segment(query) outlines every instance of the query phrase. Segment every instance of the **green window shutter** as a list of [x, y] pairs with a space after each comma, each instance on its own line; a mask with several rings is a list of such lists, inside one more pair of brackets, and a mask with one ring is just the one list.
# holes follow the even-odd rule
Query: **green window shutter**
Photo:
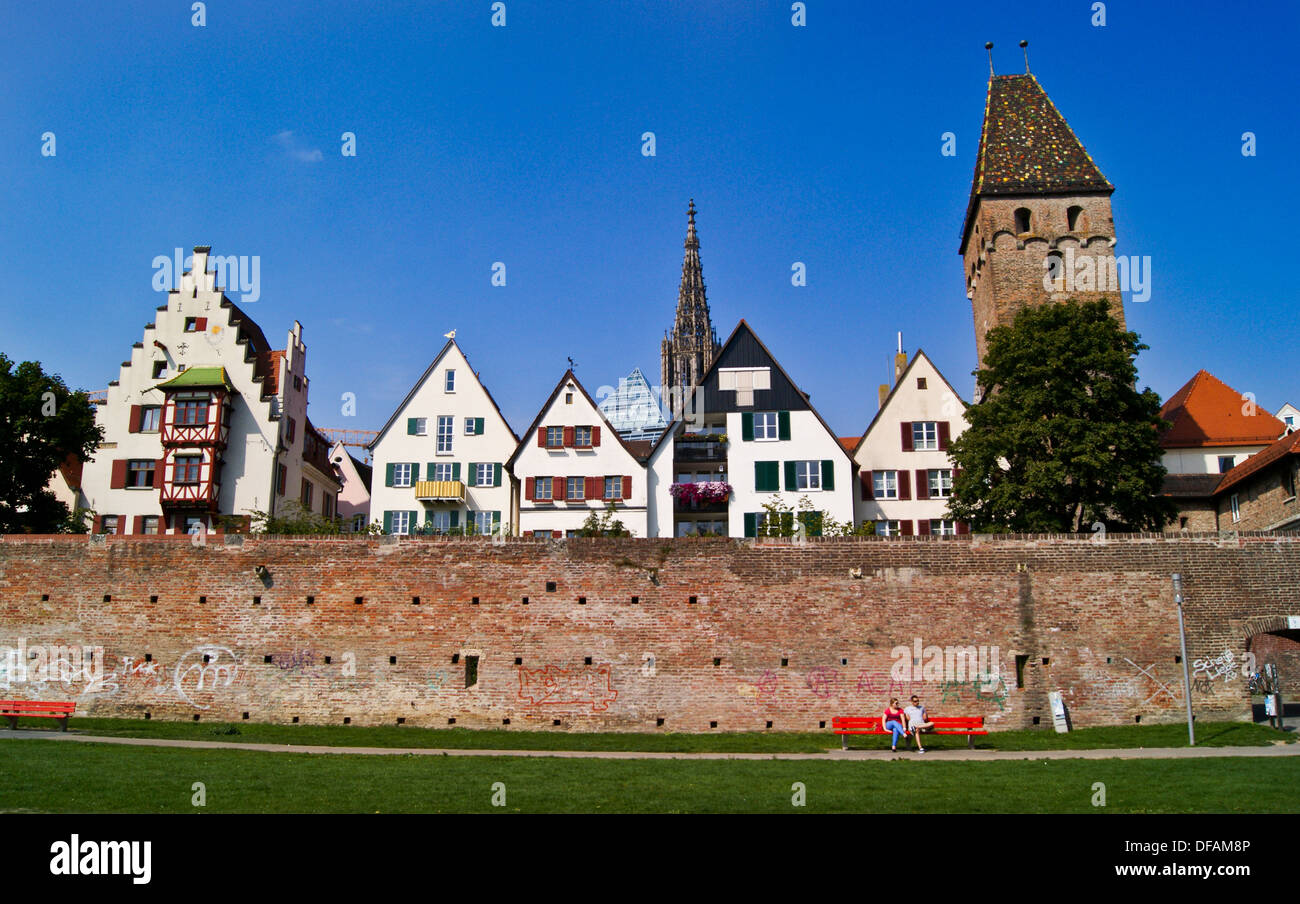
[[419, 511], [408, 511], [408, 530], [412, 533], [416, 533], [418, 526], [418, 519]]
[[822, 490], [834, 490], [834, 464], [833, 460], [823, 460], [821, 464]]
[[786, 491], [797, 491], [797, 486], [796, 463], [793, 461], [784, 462], [785, 486]]
[[461, 481], [461, 466], [458, 462], [452, 464], [452, 481]]
[[435, 463], [431, 462], [426, 464], [427, 472], [426, 480], [433, 480], [435, 472]]
[[417, 431], [417, 418], [407, 418], [407, 435], [415, 435]]
[[494, 463], [493, 468], [493, 487], [500, 487], [502, 478], [502, 465], [499, 463]]
[[757, 537], [757, 513], [744, 513], [744, 537]]
[[742, 441], [752, 441], [754, 438], [754, 418], [751, 412], [742, 413]]
[[434, 522], [434, 512], [432, 508], [429, 508], [425, 510], [426, 517], [425, 522], [426, 526], [432, 526]]
[[759, 492], [772, 492], [779, 491], [779, 467], [778, 462], [772, 461], [755, 462], [755, 490]]
[[476, 465], [473, 461], [468, 464], [468, 472], [466, 486], [473, 487], [477, 486], [476, 479]]
[[483, 418], [474, 418], [474, 429], [475, 435], [483, 435], [485, 422]]
[[392, 533], [392, 520], [393, 512], [385, 510], [383, 514], [383, 529], [386, 534]]
[[790, 418], [790, 411], [782, 411], [778, 413], [778, 435], [779, 439], [785, 441], [791, 439]]
[[495, 509], [492, 513], [492, 520], [493, 530], [495, 531], [499, 528], [501, 521], [501, 512]]
[[413, 485], [419, 481], [419, 472], [420, 468], [419, 463], [411, 463], [411, 481]]
[[459, 525], [459, 518], [460, 512], [457, 508], [450, 512], [450, 528], [457, 528]]
[[395, 463], [390, 463], [386, 465], [385, 478], [385, 487], [394, 487], [394, 471]]

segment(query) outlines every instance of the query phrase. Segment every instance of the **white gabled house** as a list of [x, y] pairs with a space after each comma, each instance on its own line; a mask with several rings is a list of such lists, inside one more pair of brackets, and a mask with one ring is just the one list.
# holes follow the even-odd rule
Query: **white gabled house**
[[519, 506], [520, 535], [562, 537], [575, 535], [592, 513], [603, 514], [609, 504], [615, 505], [615, 516], [634, 537], [654, 536], [648, 531], [646, 461], [651, 443], [623, 441], [573, 374], [567, 370], [524, 435], [507, 464], [521, 487]]
[[373, 475], [370, 491], [369, 516], [391, 534], [466, 532], [477, 534], [510, 533], [517, 522], [517, 488], [505, 464], [519, 440], [455, 340], [450, 338], [371, 443]]
[[121, 366], [118, 379], [111, 382], [95, 417], [104, 430], [104, 440], [81, 471], [79, 505], [95, 510], [94, 532], [125, 534], [158, 534], [247, 529], [254, 512], [281, 514], [296, 504], [331, 519], [340, 485], [328, 456], [328, 445], [307, 419], [308, 389], [301, 324], [295, 321], [283, 349], [273, 349], [258, 325], [226, 297], [208, 268], [210, 247], [195, 246], [192, 269], [182, 275], [179, 289], [172, 289]]
[[881, 385], [881, 406], [852, 453], [860, 471], [855, 520], [874, 522], [878, 535], [952, 535], [969, 533], [968, 525], [948, 517], [948, 504], [952, 494], [954, 470], [948, 455], [948, 444], [966, 430], [965, 412], [967, 405], [922, 350], [918, 350], [909, 363], [901, 353], [896, 360], [894, 386]]
[[763, 505], [778, 498], [793, 511], [799, 509], [801, 499], [837, 522], [850, 522], [854, 517], [852, 460], [831, 429], [745, 321], [741, 320], [693, 391], [683, 415], [675, 420], [652, 450], [650, 462], [654, 535], [668, 537], [705, 533], [751, 538], [761, 531], [767, 516]]

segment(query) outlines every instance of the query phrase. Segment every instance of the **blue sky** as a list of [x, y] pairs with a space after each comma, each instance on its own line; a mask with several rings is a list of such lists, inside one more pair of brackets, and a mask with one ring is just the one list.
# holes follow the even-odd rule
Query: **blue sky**
[[[1128, 323], [1152, 348], [1140, 357], [1141, 382], [1167, 397], [1203, 366], [1271, 410], [1300, 398], [1290, 352], [1297, 319], [1295, 220], [1300, 214], [1296, 175], [1299, 5], [1108, 2], [1105, 27], [1092, 26], [1091, 2], [925, 5], [807, 0], [807, 27], [792, 27], [789, 2], [627, 2], [507, 0], [507, 27], [492, 28], [490, 2], [208, 2], [206, 27], [193, 27], [189, 3], [3, 5], [0, 122], [0, 352], [41, 362], [79, 388], [103, 388], [164, 299], [151, 289], [153, 257], [209, 243], [215, 253], [261, 257], [261, 299], [245, 307], [278, 347], [295, 317], [304, 323], [314, 422], [323, 427], [379, 428], [452, 329], [517, 431], [525, 428], [572, 357], [591, 392], [639, 366], [657, 383], [660, 341], [674, 314], [688, 199], [695, 198], [709, 300], [721, 339], [745, 317], [840, 435], [859, 434], [871, 420], [899, 330], [908, 351], [923, 347], [967, 399], [976, 355], [958, 245], [987, 87], [986, 39], [994, 41], [997, 72], [1024, 71], [1018, 40], [1028, 39], [1032, 70], [1117, 190], [1112, 199], [1120, 253], [1152, 257], [1152, 299], [1127, 306]], [[791, 286], [792, 262], [807, 264], [808, 286]], [[357, 134], [357, 156], [340, 155], [342, 132]], [[356, 417], [341, 416], [342, 393], [357, 393]], [[1242, 156], [1242, 132], [1257, 134], [1257, 157]], [[43, 132], [55, 132], [57, 157], [40, 155]], [[956, 158], [939, 154], [945, 131], [957, 135]], [[642, 132], [656, 133], [656, 157], [641, 155]], [[506, 264], [506, 287], [490, 285], [495, 261]]]

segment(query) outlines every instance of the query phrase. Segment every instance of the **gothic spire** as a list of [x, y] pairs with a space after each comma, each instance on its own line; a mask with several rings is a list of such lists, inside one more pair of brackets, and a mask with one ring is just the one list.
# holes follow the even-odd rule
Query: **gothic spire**
[[[720, 347], [711, 319], [702, 272], [695, 220], [696, 209], [692, 198], [688, 208], [688, 225], [677, 307], [673, 326], [662, 346], [661, 376], [664, 391], [676, 390], [679, 396], [696, 385], [710, 366]], [[670, 400], [669, 406], [675, 416], [679, 412], [679, 402]]]

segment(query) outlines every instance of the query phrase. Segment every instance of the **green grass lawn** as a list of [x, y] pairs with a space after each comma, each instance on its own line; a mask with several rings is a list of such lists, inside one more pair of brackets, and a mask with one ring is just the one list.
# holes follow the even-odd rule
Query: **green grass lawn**
[[[746, 761], [618, 760], [502, 757], [305, 755], [233, 750], [199, 750], [7, 739], [0, 743], [0, 812], [145, 813], [226, 812], [257, 813], [414, 812], [845, 813], [1238, 812], [1300, 812], [1300, 762], [1291, 757], [1152, 760], [941, 762], [918, 759], [882, 761]], [[193, 782], [205, 783], [206, 808], [191, 806]], [[807, 807], [792, 807], [792, 784], [805, 784]], [[490, 806], [495, 782], [505, 783], [506, 807]], [[1095, 782], [1106, 784], [1106, 807], [1092, 806]]]
[[[77, 733], [128, 737], [342, 746], [669, 752], [817, 752], [839, 747], [841, 741], [828, 729], [820, 732], [682, 733], [577, 733], [491, 729], [431, 729], [403, 726], [278, 725], [258, 723], [202, 723], [148, 720], [72, 718], [69, 729]], [[1059, 735], [1051, 729], [998, 732], [976, 739], [976, 749], [1037, 750], [1148, 747], [1183, 747], [1188, 744], [1185, 724], [1166, 725], [1134, 725], [1083, 729]], [[1197, 723], [1197, 746], [1259, 746], [1279, 740], [1293, 743], [1296, 734], [1241, 722]], [[927, 736], [926, 748], [943, 749], [966, 748], [966, 738], [959, 736]], [[851, 736], [850, 747], [869, 749], [887, 749], [888, 736]], [[52, 719], [20, 719], [21, 728], [53, 728]]]

